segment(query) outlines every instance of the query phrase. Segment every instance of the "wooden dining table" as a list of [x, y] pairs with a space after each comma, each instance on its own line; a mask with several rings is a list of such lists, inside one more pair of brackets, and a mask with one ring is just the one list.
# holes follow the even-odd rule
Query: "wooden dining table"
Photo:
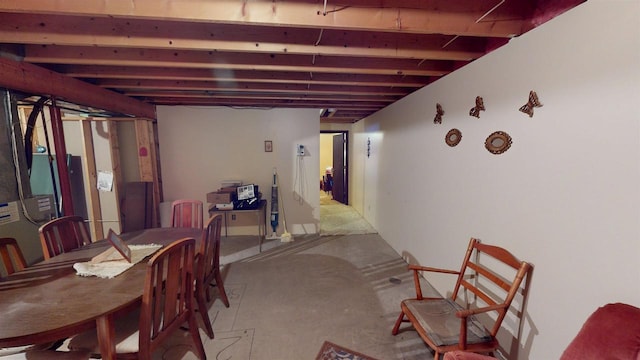
[[[115, 318], [138, 307], [141, 301], [146, 273], [146, 259], [140, 262], [116, 277], [108, 279], [104, 278], [78, 276], [73, 268], [74, 263], [89, 261], [93, 257], [107, 249], [111, 245], [106, 241], [98, 241], [76, 250], [59, 255], [33, 265], [0, 280], [0, 347], [20, 346], [55, 341], [69, 337], [86, 330], [96, 327], [100, 346], [100, 351], [103, 359], [115, 359], [114, 322]], [[187, 237], [195, 238], [198, 244], [201, 239], [203, 229], [179, 228], [155, 228], [121, 235], [127, 244], [159, 244], [165, 246], [176, 240]]]

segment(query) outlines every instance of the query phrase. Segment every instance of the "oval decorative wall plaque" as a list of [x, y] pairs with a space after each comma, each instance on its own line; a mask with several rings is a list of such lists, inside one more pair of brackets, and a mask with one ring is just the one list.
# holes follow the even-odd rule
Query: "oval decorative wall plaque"
[[453, 147], [457, 145], [461, 140], [462, 136], [460, 131], [459, 130], [454, 128], [450, 130], [447, 134], [445, 138], [445, 142], [450, 146]]
[[512, 140], [510, 136], [505, 132], [501, 131], [497, 131], [488, 136], [485, 142], [486, 149], [490, 152], [494, 154], [501, 154], [508, 150], [512, 144]]

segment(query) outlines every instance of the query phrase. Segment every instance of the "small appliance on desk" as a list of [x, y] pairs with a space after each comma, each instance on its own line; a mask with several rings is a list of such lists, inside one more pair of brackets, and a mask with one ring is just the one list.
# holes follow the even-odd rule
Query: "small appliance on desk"
[[236, 200], [233, 202], [234, 208], [240, 210], [244, 209], [249, 210], [258, 208], [260, 203], [261, 198], [261, 194], [258, 189], [258, 185], [248, 184], [248, 185], [237, 186], [236, 196]]

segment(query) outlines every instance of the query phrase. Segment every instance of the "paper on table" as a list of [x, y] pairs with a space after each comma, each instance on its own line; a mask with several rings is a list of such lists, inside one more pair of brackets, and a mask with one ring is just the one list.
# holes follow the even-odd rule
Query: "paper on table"
[[147, 245], [130, 245], [131, 253], [131, 262], [129, 262], [123, 258], [121, 254], [115, 251], [100, 262], [87, 262], [75, 263], [73, 266], [77, 273], [77, 275], [84, 276], [96, 276], [102, 278], [112, 278], [120, 274], [145, 258], [159, 250], [163, 246], [156, 244], [149, 244]]

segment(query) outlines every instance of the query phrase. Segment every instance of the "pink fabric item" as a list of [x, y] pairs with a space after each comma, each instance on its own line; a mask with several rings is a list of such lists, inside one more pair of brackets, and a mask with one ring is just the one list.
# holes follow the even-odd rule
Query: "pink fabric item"
[[479, 354], [475, 353], [460, 351], [454, 351], [450, 352], [446, 352], [444, 356], [444, 360], [496, 360], [496, 358], [489, 356]]
[[560, 360], [640, 360], [640, 308], [621, 303], [612, 303], [599, 308], [587, 319], [579, 332], [563, 353]]

